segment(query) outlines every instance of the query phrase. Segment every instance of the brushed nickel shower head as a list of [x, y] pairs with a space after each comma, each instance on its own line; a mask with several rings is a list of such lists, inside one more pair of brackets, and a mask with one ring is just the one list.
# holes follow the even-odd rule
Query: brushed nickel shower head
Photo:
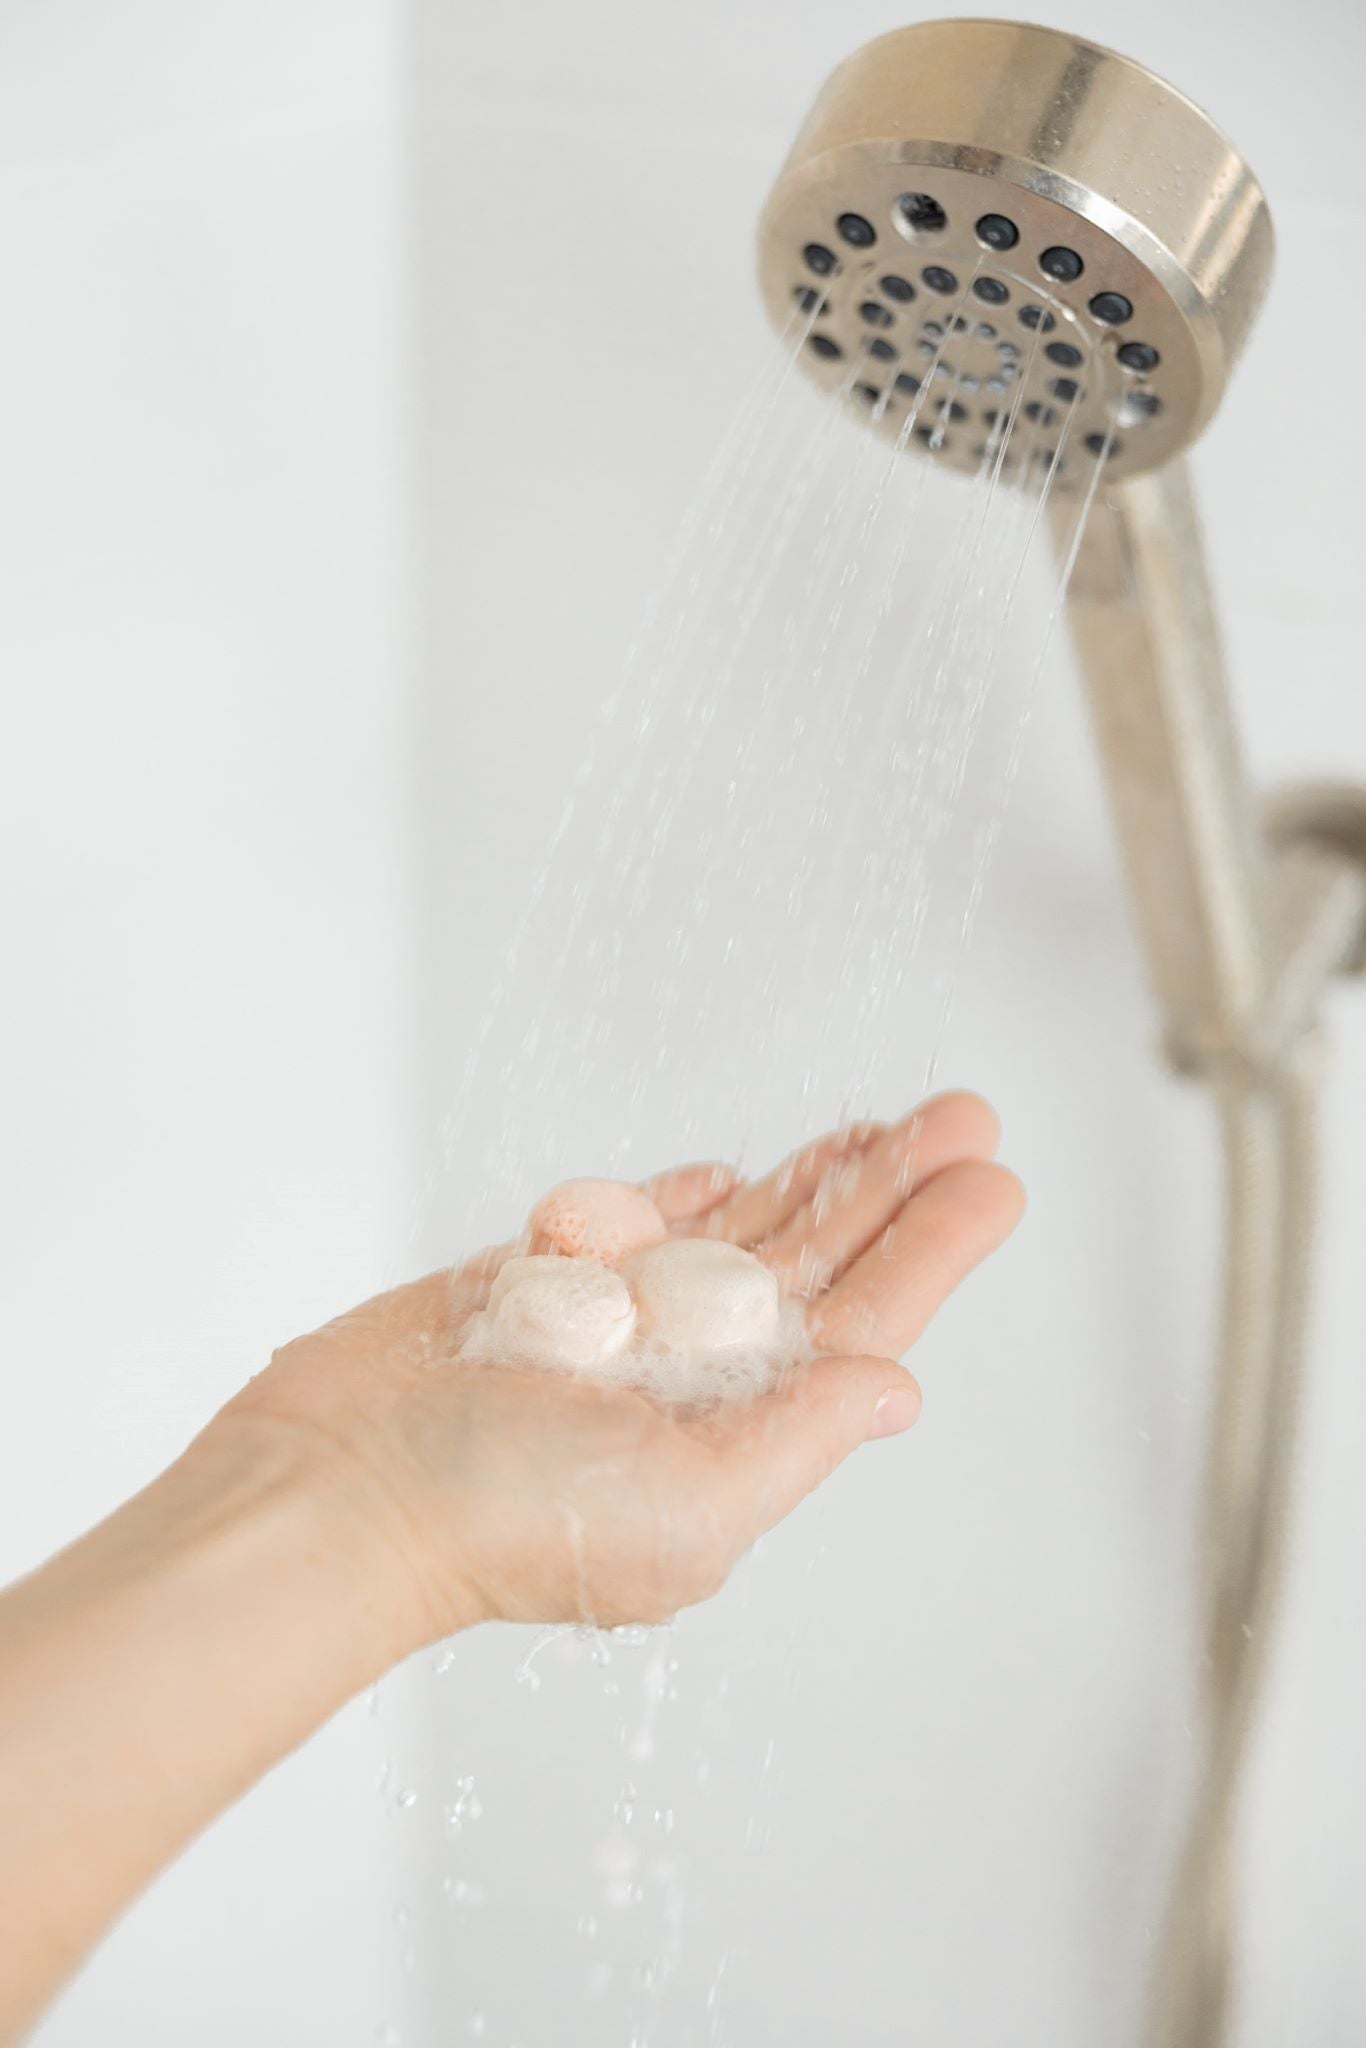
[[[803, 367], [889, 435], [934, 452], [952, 467], [975, 472], [1008, 421], [1029, 422], [1029, 454], [1054, 464], [1063, 490], [1102, 455], [1114, 481], [1158, 467], [1194, 440], [1213, 414], [1267, 284], [1274, 245], [1265, 197], [1241, 156], [1201, 110], [1142, 66], [1086, 40], [1048, 28], [988, 20], [952, 20], [915, 25], [873, 40], [838, 68], [817, 98], [762, 212], [759, 241], [762, 294], [775, 326], [804, 325]], [[1003, 462], [1023, 466], [1022, 442]]]

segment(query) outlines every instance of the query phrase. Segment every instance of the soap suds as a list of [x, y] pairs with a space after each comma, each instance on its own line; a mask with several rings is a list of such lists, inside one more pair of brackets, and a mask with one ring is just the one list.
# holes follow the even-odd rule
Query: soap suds
[[639, 1189], [604, 1181], [577, 1181], [551, 1192], [534, 1210], [528, 1234], [533, 1253], [508, 1259], [493, 1282], [486, 1310], [470, 1319], [460, 1350], [469, 1359], [569, 1373], [646, 1392], [669, 1405], [705, 1405], [754, 1397], [772, 1388], [788, 1368], [810, 1355], [802, 1302], [785, 1298], [772, 1271], [754, 1255], [719, 1238], [669, 1236], [659, 1211]]
[[636, 1313], [629, 1287], [618, 1273], [590, 1258], [536, 1255], [510, 1258], [496, 1275], [482, 1319], [491, 1350], [503, 1349], [532, 1363], [560, 1362], [568, 1369], [609, 1365], [625, 1348], [635, 1331]]

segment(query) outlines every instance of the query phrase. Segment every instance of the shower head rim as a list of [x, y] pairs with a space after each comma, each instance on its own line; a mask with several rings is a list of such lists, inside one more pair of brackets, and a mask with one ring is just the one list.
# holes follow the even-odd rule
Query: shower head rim
[[1063, 39], [1160, 88], [1197, 117], [1240, 160], [1265, 205], [1266, 194], [1228, 130], [1213, 116], [1207, 107], [1156, 70], [1113, 46], [1070, 29], [1060, 28], [1038, 20], [989, 15], [936, 16], [881, 32], [851, 52], [851, 60], [914, 33], [938, 28], [959, 29], [986, 28], [1021, 32]]
[[[985, 16], [923, 22], [887, 31], [848, 56], [819, 91], [761, 211], [758, 263], [769, 314], [781, 332], [796, 300], [811, 299], [804, 264], [830, 280], [821, 329], [801, 364], [829, 393], [843, 385], [834, 365], [870, 353], [896, 360], [860, 328], [864, 295], [878, 299], [880, 263], [902, 274], [893, 345], [925, 353], [936, 305], [908, 308], [919, 291], [946, 292], [952, 280], [993, 270], [1018, 303], [1023, 292], [1077, 325], [1091, 369], [1087, 447], [1107, 414], [1122, 430], [1112, 452], [1114, 481], [1159, 466], [1199, 437], [1217, 410], [1268, 283], [1275, 245], [1264, 192], [1240, 151], [1198, 103], [1138, 61], [1069, 31]], [[1017, 224], [1013, 241], [992, 245], [974, 227], [980, 210]], [[965, 363], [955, 362], [972, 389], [988, 374], [978, 358]], [[910, 213], [910, 192], [931, 194], [929, 219]], [[1046, 261], [1055, 242], [1076, 266], [1066, 273]], [[967, 468], [970, 448], [945, 451], [951, 467]], [[880, 429], [896, 428], [880, 408], [863, 416]], [[903, 166], [924, 176], [897, 185]], [[1127, 309], [1112, 315], [1103, 298]]]
[[[788, 191], [821, 184], [836, 166], [906, 166], [962, 172], [989, 172], [999, 181], [1033, 197], [1048, 200], [1085, 219], [1126, 250], [1157, 279], [1185, 321], [1201, 359], [1201, 401], [1191, 418], [1187, 437], [1194, 442], [1209, 424], [1233, 362], [1214, 313], [1173, 251], [1139, 220], [1114, 202], [1063, 175], [1008, 152], [987, 153], [961, 144], [910, 139], [847, 142], [810, 158], [790, 175]], [[762, 249], [769, 213], [767, 202], [759, 219], [758, 238]], [[1039, 296], [1047, 296], [1046, 287], [1034, 285]], [[1010, 272], [1009, 262], [994, 266]]]

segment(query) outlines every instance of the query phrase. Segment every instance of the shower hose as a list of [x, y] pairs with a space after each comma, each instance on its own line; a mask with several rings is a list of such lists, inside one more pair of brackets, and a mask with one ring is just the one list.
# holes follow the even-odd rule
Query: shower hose
[[1224, 1147], [1225, 1257], [1220, 1339], [1207, 1457], [1204, 1528], [1204, 1746], [1158, 1974], [1157, 2040], [1163, 2048], [1226, 2048], [1233, 2024], [1238, 1819], [1241, 1792], [1271, 1654], [1288, 1544], [1318, 1190], [1318, 1134], [1321, 1054], [1315, 1011], [1326, 980], [1345, 965], [1358, 966], [1366, 907], [1366, 877], [1360, 867], [1322, 868], [1322, 850], [1313, 848], [1315, 915], [1301, 925], [1279, 975], [1264, 1058], [1213, 1058], [1198, 1064], [1215, 1095]]

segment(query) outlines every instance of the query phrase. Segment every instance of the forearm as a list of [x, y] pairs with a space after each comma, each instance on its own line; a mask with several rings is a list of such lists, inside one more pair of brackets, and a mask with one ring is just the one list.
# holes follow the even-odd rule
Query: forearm
[[274, 1437], [214, 1425], [153, 1485], [37, 1573], [0, 1597], [0, 2043], [16, 2039], [113, 1917], [193, 1835], [407, 1646], [393, 1629], [363, 1534], [314, 1462], [307, 1462], [286, 1431]]
[[806, 1322], [820, 1355], [757, 1400], [668, 1407], [631, 1388], [564, 1371], [532, 1371], [516, 1356], [472, 1363], [460, 1353], [471, 1316], [482, 1312], [503, 1256], [495, 1252], [381, 1295], [281, 1349], [171, 1470], [108, 1521], [0, 1601], [0, 2045], [16, 2037], [115, 1915], [199, 1829], [366, 1682], [420, 1644], [482, 1620], [657, 1622], [715, 1591], [740, 1554], [862, 1442], [909, 1427], [919, 1403], [915, 1384], [895, 1363], [954, 1285], [1014, 1226], [1022, 1201], [1014, 1178], [991, 1164], [996, 1120], [976, 1098], [945, 1096], [895, 1126], [832, 1134], [753, 1184], [690, 1167], [650, 1183], [662, 1225], [803, 1264], [809, 1240], [827, 1281]]

